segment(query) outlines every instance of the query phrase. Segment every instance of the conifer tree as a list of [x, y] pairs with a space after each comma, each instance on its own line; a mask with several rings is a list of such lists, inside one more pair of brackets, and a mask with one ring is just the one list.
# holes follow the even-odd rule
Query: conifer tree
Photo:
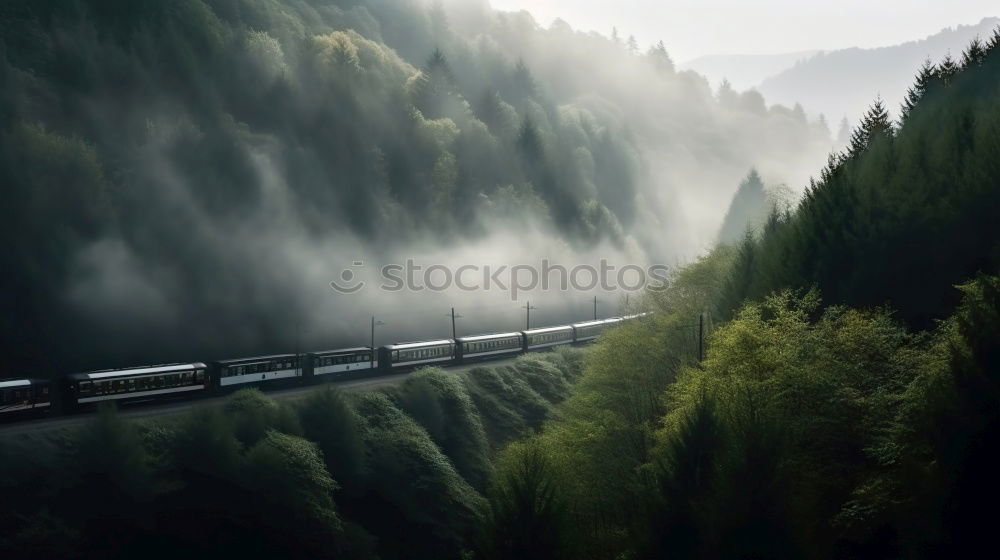
[[853, 155], [862, 153], [868, 149], [874, 139], [880, 136], [892, 137], [893, 131], [888, 112], [881, 97], [878, 96], [863, 118], [861, 123], [852, 134], [849, 147], [849, 153]]
[[907, 89], [907, 93], [901, 108], [900, 123], [904, 122], [926, 92], [928, 87], [936, 75], [936, 68], [928, 57], [916, 75], [914, 85]]
[[1000, 25], [993, 29], [993, 33], [989, 40], [985, 43], [985, 48], [988, 53], [1000, 47]]
[[972, 66], [981, 65], [985, 59], [987, 52], [983, 44], [978, 37], [975, 37], [963, 52], [962, 61], [962, 68], [967, 68]]
[[937, 76], [941, 79], [943, 83], [948, 84], [953, 76], [957, 74], [960, 69], [959, 65], [955, 62], [950, 53], [947, 53], [938, 67]]
[[647, 55], [658, 72], [662, 75], [669, 75], [675, 73], [675, 68], [673, 60], [666, 51], [663, 41], [661, 39], [657, 44], [649, 49]]
[[719, 235], [719, 242], [726, 244], [737, 244], [747, 231], [754, 230], [764, 222], [769, 209], [769, 205], [763, 181], [756, 169], [751, 169], [747, 175], [740, 184], [732, 200], [723, 222]]
[[841, 148], [847, 145], [850, 142], [851, 128], [848, 120], [845, 116], [841, 121], [838, 130], [837, 139], [837, 143]]
[[628, 52], [631, 55], [636, 55], [639, 51], [639, 46], [637, 41], [634, 36], [635, 35], [630, 35], [626, 43]]
[[436, 48], [429, 57], [414, 87], [413, 96], [415, 106], [428, 118], [441, 118], [449, 97], [459, 97], [455, 86], [455, 79], [446, 57], [440, 48]]

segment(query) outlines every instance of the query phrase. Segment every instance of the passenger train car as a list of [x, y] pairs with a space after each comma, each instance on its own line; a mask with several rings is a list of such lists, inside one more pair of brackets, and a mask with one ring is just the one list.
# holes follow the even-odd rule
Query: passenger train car
[[85, 405], [108, 401], [123, 401], [146, 400], [181, 394], [190, 395], [204, 392], [210, 388], [206, 364], [199, 362], [183, 364], [172, 364], [156, 366], [97, 371], [70, 375], [64, 381], [64, 404], [71, 409]]
[[524, 336], [522, 332], [499, 333], [456, 338], [456, 362], [465, 363], [477, 360], [501, 357], [519, 353], [524, 351]]
[[37, 411], [47, 410], [50, 406], [50, 383], [44, 380], [28, 379], [0, 379], [0, 415], [7, 414], [14, 415]]
[[312, 378], [325, 377], [336, 378], [365, 373], [369, 373], [376, 368], [375, 355], [370, 347], [357, 347], [359, 348], [342, 349], [316, 352], [307, 354], [305, 375]]
[[622, 317], [550, 327], [428, 341], [390, 344], [377, 349], [362, 347], [313, 352], [305, 354], [284, 354], [203, 362], [182, 363], [108, 370], [74, 374], [65, 377], [52, 395], [49, 381], [26, 379], [0, 380], [0, 419], [50, 409], [57, 400], [63, 410], [74, 411], [108, 401], [120, 403], [179, 398], [190, 398], [253, 386], [262, 387], [408, 370], [427, 365], [446, 365], [501, 358], [562, 345], [590, 342], [615, 325], [649, 315], [642, 313]]
[[231, 387], [252, 384], [258, 384], [303, 377], [303, 372], [300, 356], [295, 354], [274, 355], [224, 360], [217, 361], [212, 363], [212, 382], [217, 387]]

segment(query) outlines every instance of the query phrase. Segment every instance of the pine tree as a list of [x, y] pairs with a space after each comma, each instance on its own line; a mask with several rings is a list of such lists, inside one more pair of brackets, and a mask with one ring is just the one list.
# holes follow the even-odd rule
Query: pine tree
[[1000, 47], [1000, 25], [998, 25], [993, 31], [991, 38], [986, 42], [985, 46], [986, 52], [991, 52], [996, 49]]
[[845, 116], [841, 121], [839, 127], [837, 137], [837, 145], [842, 148], [849, 143], [851, 134], [851, 128], [848, 120]]
[[907, 94], [901, 107], [900, 124], [906, 119], [926, 92], [929, 85], [935, 77], [937, 72], [936, 68], [928, 57], [916, 75], [914, 85], [907, 89]]
[[893, 134], [892, 124], [882, 98], [878, 96], [863, 118], [861, 123], [852, 134], [849, 147], [849, 153], [853, 155], [862, 153], [868, 149], [875, 138], [882, 136], [891, 138]]
[[635, 35], [630, 35], [628, 39], [626, 44], [627, 46], [627, 50], [630, 55], [636, 55], [639, 51], [639, 46], [637, 41], [634, 36]]
[[613, 27], [611, 35], [611, 41], [616, 45], [622, 44], [618, 33], [617, 27]]
[[737, 244], [746, 232], [754, 230], [763, 224], [769, 210], [769, 204], [763, 181], [756, 169], [751, 169], [747, 175], [740, 184], [731, 202], [723, 221], [719, 236], [719, 242], [726, 244]]
[[983, 44], [978, 37], [975, 37], [963, 52], [961, 68], [967, 68], [980, 65], [984, 62], [987, 52]]
[[413, 103], [428, 118], [440, 118], [449, 104], [448, 99], [452, 97], [458, 98], [459, 96], [456, 90], [455, 79], [449, 64], [442, 50], [437, 47], [429, 57], [413, 89]]
[[661, 39], [656, 45], [650, 48], [647, 54], [657, 72], [663, 75], [667, 75], [674, 74], [676, 70], [672, 59], [666, 51], [663, 41]]
[[938, 67], [937, 76], [941, 79], [943, 83], [948, 84], [952, 78], [954, 76], [959, 72], [959, 67], [952, 57], [950, 53], [947, 53]]

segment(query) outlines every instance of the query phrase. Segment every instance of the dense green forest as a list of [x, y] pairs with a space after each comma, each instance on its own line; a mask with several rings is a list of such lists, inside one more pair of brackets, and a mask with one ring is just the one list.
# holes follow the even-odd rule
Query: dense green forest
[[6, 199], [0, 214], [5, 239], [15, 240], [4, 253], [0, 291], [18, 295], [5, 303], [1, 321], [4, 370], [31, 368], [40, 375], [153, 360], [203, 359], [290, 348], [297, 320], [327, 341], [352, 332], [328, 320], [336, 313], [327, 284], [351, 259], [408, 255], [428, 245], [441, 249], [512, 236], [530, 246], [533, 227], [580, 250], [600, 244], [641, 250], [651, 261], [670, 262], [692, 244], [691, 231], [715, 227], [700, 220], [685, 222], [684, 194], [702, 206], [729, 196], [734, 180], [753, 164], [784, 181], [805, 177], [829, 148], [829, 133], [822, 122], [808, 122], [801, 108], [769, 107], [757, 92], [714, 91], [701, 76], [676, 71], [663, 43], [642, 49], [629, 41], [573, 31], [564, 22], [541, 28], [527, 13], [494, 13], [485, 1], [427, 2], [415, 0], [9, 0], [0, 4], [0, 179]]
[[107, 407], [81, 427], [0, 438], [0, 555], [4, 558], [169, 558], [270, 557], [293, 558], [458, 558], [478, 540], [493, 471], [492, 456], [502, 445], [539, 427], [582, 372], [582, 350], [568, 349], [553, 353], [523, 357], [511, 366], [474, 368], [462, 374], [427, 367], [393, 388], [357, 394], [322, 387], [303, 399], [274, 401], [255, 389], [237, 392], [222, 406], [206, 405], [182, 416], [129, 421]]
[[[629, 326], [602, 337], [568, 400], [540, 434], [506, 448], [498, 461], [497, 483], [507, 493], [539, 497], [530, 508], [492, 528], [488, 558], [928, 558], [977, 555], [993, 546], [991, 507], [1000, 497], [995, 475], [1000, 424], [1000, 262], [1000, 166], [1000, 28], [988, 42], [972, 42], [959, 62], [949, 58], [922, 68], [896, 123], [877, 100], [844, 154], [836, 154], [796, 209], [776, 210], [737, 244], [720, 246], [680, 273], [671, 290], [648, 298], [658, 311], [652, 324]], [[713, 319], [704, 360], [675, 351], [685, 326], [702, 313]], [[763, 185], [751, 172], [740, 191], [760, 194]], [[543, 541], [531, 540], [540, 532], [554, 533]]]

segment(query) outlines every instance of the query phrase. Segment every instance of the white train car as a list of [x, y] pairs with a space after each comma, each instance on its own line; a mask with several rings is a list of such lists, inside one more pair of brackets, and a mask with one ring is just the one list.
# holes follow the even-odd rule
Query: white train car
[[421, 365], [444, 364], [453, 362], [455, 358], [455, 341], [451, 339], [405, 343], [400, 343], [384, 346], [379, 349], [379, 364], [381, 369], [388, 370], [403, 368], [409, 368]]
[[549, 347], [566, 344], [572, 344], [574, 341], [574, 328], [570, 325], [560, 326], [526, 330], [521, 332], [525, 338], [525, 350], [531, 350]]
[[7, 414], [14, 415], [33, 411], [46, 410], [50, 408], [50, 383], [44, 380], [30, 379], [0, 379], [0, 418]]
[[162, 398], [183, 395], [187, 396], [197, 393], [203, 393], [210, 387], [206, 364], [197, 362], [97, 371], [70, 375], [67, 380], [68, 399], [71, 405], [84, 405], [107, 401], [143, 400], [153, 398]]
[[307, 377], [328, 377], [332, 378], [370, 372], [376, 368], [376, 364], [374, 360], [373, 349], [369, 347], [351, 348], [308, 353]]
[[484, 359], [520, 353], [524, 350], [524, 336], [520, 331], [462, 337], [456, 339], [457, 360], [463, 362], [475, 359]]
[[269, 384], [282, 380], [290, 380], [303, 377], [302, 361], [300, 356], [296, 354], [282, 354], [247, 358], [224, 360], [213, 362], [213, 377], [218, 387], [223, 388], [254, 384]]

